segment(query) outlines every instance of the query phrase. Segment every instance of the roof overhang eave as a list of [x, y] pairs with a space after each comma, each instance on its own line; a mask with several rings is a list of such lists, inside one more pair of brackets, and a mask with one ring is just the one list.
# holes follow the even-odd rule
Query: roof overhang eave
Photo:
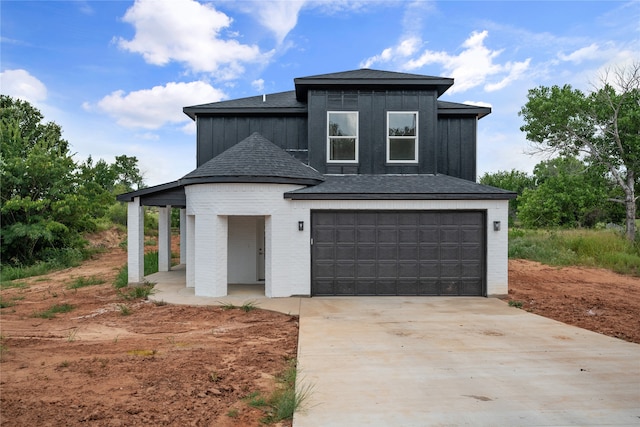
[[508, 200], [515, 199], [517, 195], [514, 193], [499, 193], [495, 194], [469, 193], [309, 193], [292, 191], [284, 194], [284, 199], [301, 200], [462, 200]]

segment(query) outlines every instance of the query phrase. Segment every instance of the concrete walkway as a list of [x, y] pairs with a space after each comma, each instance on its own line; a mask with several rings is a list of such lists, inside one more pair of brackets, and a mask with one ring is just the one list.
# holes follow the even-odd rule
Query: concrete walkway
[[386, 297], [312, 298], [265, 298], [249, 287], [232, 287], [228, 297], [208, 299], [193, 296], [193, 290], [185, 289], [183, 281], [170, 284], [157, 275], [148, 279], [157, 282], [155, 298], [171, 303], [194, 304], [244, 303], [250, 301], [262, 308], [300, 315], [298, 390], [310, 390], [303, 409], [294, 415], [294, 427], [370, 426], [640, 426], [640, 346], [540, 317], [509, 306], [500, 300], [483, 298]]

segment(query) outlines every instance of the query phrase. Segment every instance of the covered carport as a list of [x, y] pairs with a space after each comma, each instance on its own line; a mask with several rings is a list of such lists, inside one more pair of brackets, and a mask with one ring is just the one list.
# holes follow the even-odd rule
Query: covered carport
[[171, 211], [175, 208], [180, 209], [180, 264], [184, 264], [187, 258], [186, 229], [186, 200], [184, 188], [178, 181], [151, 187], [117, 196], [117, 200], [128, 204], [127, 223], [128, 283], [133, 284], [144, 282], [144, 207], [152, 206], [157, 207], [159, 212], [158, 223], [158, 269], [161, 273], [171, 270]]

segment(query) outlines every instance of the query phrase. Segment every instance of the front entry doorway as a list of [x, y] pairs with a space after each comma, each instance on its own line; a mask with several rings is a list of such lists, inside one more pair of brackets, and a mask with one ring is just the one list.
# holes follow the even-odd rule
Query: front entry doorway
[[227, 262], [228, 284], [264, 284], [265, 276], [265, 218], [261, 216], [228, 216], [228, 255]]

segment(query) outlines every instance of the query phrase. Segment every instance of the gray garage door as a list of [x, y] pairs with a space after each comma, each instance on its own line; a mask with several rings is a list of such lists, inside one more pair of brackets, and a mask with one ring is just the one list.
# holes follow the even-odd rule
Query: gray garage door
[[418, 212], [396, 211], [314, 211], [312, 215], [312, 295], [320, 296], [337, 295], [445, 295], [476, 296], [485, 295], [485, 216], [483, 212], [469, 211], [422, 211]]

